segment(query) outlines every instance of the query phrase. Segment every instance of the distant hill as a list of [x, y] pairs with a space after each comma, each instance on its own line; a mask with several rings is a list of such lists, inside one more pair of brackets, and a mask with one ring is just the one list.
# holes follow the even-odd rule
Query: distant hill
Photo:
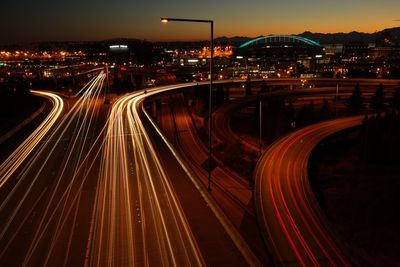
[[400, 43], [400, 27], [394, 27], [396, 28], [392, 28], [386, 29], [380, 32], [382, 33], [385, 34], [383, 33], [388, 33], [392, 36], [393, 40], [397, 43]]
[[300, 36], [308, 38], [318, 42], [322, 44], [333, 43], [339, 43], [362, 42], [376, 42], [377, 38], [381, 38], [384, 36], [390, 36], [391, 40], [396, 43], [399, 43], [400, 39], [400, 27], [385, 29], [381, 31], [373, 33], [368, 33], [358, 32], [354, 31], [349, 33], [330, 33], [326, 34], [320, 33], [314, 33], [307, 31], [298, 35]]
[[223, 36], [225, 37], [221, 37], [214, 39], [214, 42], [219, 45], [229, 45], [238, 46], [254, 38], [246, 37], [241, 37], [237, 36], [233, 37], [227, 37]]
[[362, 42], [375, 42], [376, 37], [376, 33], [366, 33], [358, 32], [354, 31], [349, 33], [326, 33], [328, 34], [320, 33], [314, 33], [307, 31], [298, 35], [304, 37], [305, 37], [315, 41], [319, 43], [324, 44], [331, 43], [329, 44], [339, 43]]
[[[392, 40], [397, 43], [400, 43], [400, 27], [385, 29], [381, 31], [373, 33], [366, 33], [353, 31], [348, 33], [313, 33], [309, 31], [302, 33], [297, 35], [313, 40], [322, 44], [348, 43], [355, 42], [368, 42], [375, 43], [376, 39], [382, 36], [391, 36]], [[236, 46], [238, 46], [250, 40], [256, 38], [244, 37], [239, 37], [220, 37], [215, 39], [215, 43], [225, 45], [230, 44]]]
[[[170, 48], [188, 48], [208, 45], [209, 40], [195, 41], [171, 41], [153, 42], [131, 38], [116, 38], [102, 41], [72, 41], [68, 42], [62, 41], [29, 43], [16, 45], [0, 45], [0, 49], [11, 50], [27, 50], [33, 48], [42, 51], [54, 49], [77, 50], [86, 50], [89, 48], [92, 50], [108, 50], [108, 45], [121, 43], [129, 45], [131, 47], [137, 47], [150, 46], [152, 45]], [[353, 31], [348, 33], [315, 33], [308, 31], [296, 35], [311, 39], [322, 44], [336, 44], [341, 43], [364, 42], [376, 43], [383, 45], [400, 45], [400, 27], [393, 28], [389, 28], [375, 33], [366, 33]], [[237, 47], [246, 42], [257, 37], [238, 36], [230, 37], [223, 36], [214, 39], [216, 45], [231, 45]], [[390, 41], [386, 42], [388, 38]]]

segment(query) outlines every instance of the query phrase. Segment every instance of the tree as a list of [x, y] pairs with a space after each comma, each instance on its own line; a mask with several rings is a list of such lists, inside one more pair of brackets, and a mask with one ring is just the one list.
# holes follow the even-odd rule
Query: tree
[[351, 96], [350, 97], [347, 101], [347, 106], [350, 110], [351, 111], [355, 113], [361, 112], [364, 109], [363, 98], [360, 88], [360, 85], [357, 83], [355, 87]]
[[287, 113], [288, 121], [290, 128], [294, 128], [296, 127], [295, 116], [295, 111], [292, 99], [289, 99], [289, 101], [287, 109]]
[[398, 111], [400, 110], [400, 87], [397, 87], [393, 96], [392, 105], [393, 110]]
[[137, 74], [135, 75], [134, 76], [134, 81], [136, 90], [138, 90], [142, 88], [143, 82], [143, 77], [141, 75]]
[[311, 124], [315, 122], [316, 121], [315, 106], [313, 101], [311, 101], [307, 106], [307, 115], [308, 123]]
[[300, 128], [306, 125], [307, 125], [307, 106], [305, 103], [299, 111], [297, 115], [296, 122], [297, 120], [297, 127]]
[[251, 86], [251, 82], [250, 77], [248, 74], [245, 84], [245, 96], [249, 96], [252, 95]]
[[269, 95], [263, 102], [262, 115], [263, 121], [262, 126], [262, 130], [264, 139], [267, 143], [271, 143], [273, 141], [282, 134], [286, 132], [289, 127], [288, 126], [286, 114], [287, 112], [284, 99], [281, 97], [273, 96]]
[[374, 112], [381, 112], [384, 106], [384, 95], [383, 86], [384, 85], [380, 84], [377, 89], [374, 95], [371, 99], [370, 101], [370, 105]]
[[206, 113], [208, 109], [208, 100], [209, 94], [208, 87], [201, 86], [197, 84], [194, 88], [194, 113], [200, 116], [206, 116]]
[[131, 90], [133, 89], [133, 85], [130, 74], [129, 76], [127, 76], [123, 79], [122, 83], [123, 87], [123, 89], [127, 90]]
[[230, 98], [230, 87], [227, 85], [225, 85], [225, 102], [229, 102]]
[[221, 84], [219, 84], [216, 89], [215, 97], [215, 101], [217, 106], [224, 104], [225, 96], [224, 90], [224, 86]]
[[326, 120], [331, 118], [331, 112], [328, 100], [324, 98], [322, 107], [321, 108], [319, 114], [319, 118], [322, 120]]
[[315, 122], [315, 106], [313, 102], [308, 103], [310, 104], [304, 104], [303, 106], [298, 113], [297, 118], [297, 124], [298, 128], [300, 128], [313, 123]]
[[263, 80], [261, 84], [260, 90], [260, 94], [264, 94], [268, 92], [268, 86], [265, 80]]

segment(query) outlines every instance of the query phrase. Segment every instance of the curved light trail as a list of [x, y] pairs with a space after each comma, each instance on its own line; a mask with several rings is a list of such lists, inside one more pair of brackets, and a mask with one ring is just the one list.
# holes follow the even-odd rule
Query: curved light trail
[[31, 92], [36, 95], [47, 98], [52, 101], [53, 107], [51, 111], [42, 123], [35, 129], [33, 133], [29, 135], [19, 147], [0, 165], [0, 188], [7, 182], [10, 177], [15, 171], [25, 160], [32, 151], [39, 143], [48, 132], [55, 124], [59, 118], [64, 108], [64, 103], [61, 97], [53, 93], [48, 92], [36, 91], [32, 90]]
[[152, 94], [170, 89], [176, 89], [176, 86], [158, 88], [146, 94], [136, 93], [120, 98], [113, 106], [109, 118], [104, 149], [99, 183], [96, 193], [96, 200], [93, 212], [93, 226], [91, 232], [90, 243], [87, 250], [88, 258], [86, 265], [97, 266], [103, 263], [108, 266], [205, 266], [204, 261], [167, 175], [164, 171], [155, 149], [142, 123], [140, 107], [145, 97]]
[[[201, 254], [168, 176], [158, 158], [157, 151], [147, 134], [142, 105], [145, 98], [157, 93], [193, 86], [189, 84], [159, 87], [124, 96], [115, 102], [107, 116], [108, 108], [102, 96], [105, 74], [100, 72], [75, 98], [67, 100], [71, 106], [67, 111], [60, 97], [44, 92], [33, 92], [51, 98], [55, 107], [44, 121], [0, 167], [0, 265], [5, 266], [100, 266], [204, 266], [205, 262]], [[300, 238], [302, 227], [287, 230], [299, 237], [295, 242], [305, 246], [300, 252], [302, 262], [308, 263], [304, 255], [309, 256], [318, 243], [308, 249], [305, 245], [308, 238]], [[292, 227], [300, 218], [289, 219], [285, 213], [283, 220]], [[289, 207], [302, 210], [303, 205], [290, 203]], [[272, 195], [279, 205], [282, 195]], [[293, 187], [301, 193], [303, 187]], [[278, 210], [290, 208], [282, 205]], [[275, 185], [283, 182], [273, 180]], [[316, 254], [314, 262], [320, 260]], [[21, 256], [15, 258], [17, 251]]]
[[256, 169], [255, 176], [256, 180], [255, 197], [257, 210], [265, 238], [273, 252], [279, 265], [288, 266], [351, 266], [342, 249], [336, 244], [335, 239], [317, 203], [308, 180], [307, 167], [309, 156], [312, 150], [321, 140], [334, 133], [343, 129], [361, 124], [362, 117], [350, 117], [324, 122], [301, 129], [277, 141], [261, 158]]
[[[61, 117], [63, 101], [57, 96], [55, 101], [61, 101], [52, 112], [53, 116], [49, 116], [40, 127], [32, 133], [33, 138], [29, 138], [12, 154], [13, 158], [10, 162], [19, 164], [12, 164], [1, 176], [2, 180], [0, 210], [1, 217], [0, 226], [0, 262], [7, 266], [11, 264], [21, 266], [29, 266], [36, 265], [45, 266], [68, 265], [68, 261], [78, 256], [69, 254], [74, 247], [76, 236], [74, 226], [80, 219], [78, 215], [83, 189], [96, 157], [95, 145], [101, 136], [96, 133], [99, 108], [103, 103], [100, 95], [105, 77], [105, 73], [101, 73], [91, 81], [80, 98], [71, 100], [73, 106]], [[21, 258], [10, 258], [15, 252], [15, 247], [20, 247]], [[26, 233], [32, 233], [24, 239], [21, 244], [21, 237]], [[53, 95], [48, 93], [34, 92], [38, 94]], [[9, 166], [6, 161], [2, 166]]]

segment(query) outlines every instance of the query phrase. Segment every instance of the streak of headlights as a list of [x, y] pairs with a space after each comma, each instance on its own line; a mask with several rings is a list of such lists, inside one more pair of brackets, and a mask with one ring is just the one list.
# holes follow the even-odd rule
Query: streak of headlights
[[7, 182], [10, 177], [15, 171], [25, 160], [32, 151], [39, 143], [48, 132], [52, 128], [62, 112], [64, 107], [64, 103], [62, 99], [57, 95], [53, 93], [48, 92], [36, 91], [31, 92], [35, 94], [49, 99], [53, 102], [53, 107], [51, 111], [44, 121], [34, 131], [31, 135], [30, 134], [17, 149], [0, 165], [0, 188]]
[[136, 93], [122, 97], [114, 104], [110, 114], [107, 131], [102, 163], [103, 163], [99, 185], [96, 194], [96, 202], [93, 213], [95, 225], [92, 230], [91, 242], [87, 254], [91, 255], [89, 265], [96, 265], [106, 262], [108, 266], [119, 265], [122, 258], [124, 263], [131, 266], [135, 265], [190, 266], [204, 266], [205, 264], [187, 221], [167, 175], [164, 170], [140, 117], [140, 105], [146, 96], [171, 89], [176, 89], [176, 86], [158, 88], [146, 94]]

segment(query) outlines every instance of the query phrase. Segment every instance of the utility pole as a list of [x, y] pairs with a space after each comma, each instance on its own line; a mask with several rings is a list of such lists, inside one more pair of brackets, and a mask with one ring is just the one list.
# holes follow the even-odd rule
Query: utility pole
[[105, 93], [105, 97], [104, 104], [109, 104], [110, 102], [109, 95], [108, 97], [109, 89], [109, 76], [108, 69], [108, 65], [106, 62], [106, 84], [107, 82]]
[[183, 22], [206, 23], [210, 23], [210, 30], [211, 34], [210, 39], [210, 76], [209, 99], [209, 109], [208, 113], [209, 121], [209, 126], [208, 155], [208, 184], [207, 188], [211, 193], [212, 163], [212, 98], [213, 76], [213, 65], [214, 43], [213, 39], [214, 31], [214, 20], [187, 19], [177, 18], [169, 18], [165, 17], [160, 19], [162, 23], [167, 23], [171, 21]]

